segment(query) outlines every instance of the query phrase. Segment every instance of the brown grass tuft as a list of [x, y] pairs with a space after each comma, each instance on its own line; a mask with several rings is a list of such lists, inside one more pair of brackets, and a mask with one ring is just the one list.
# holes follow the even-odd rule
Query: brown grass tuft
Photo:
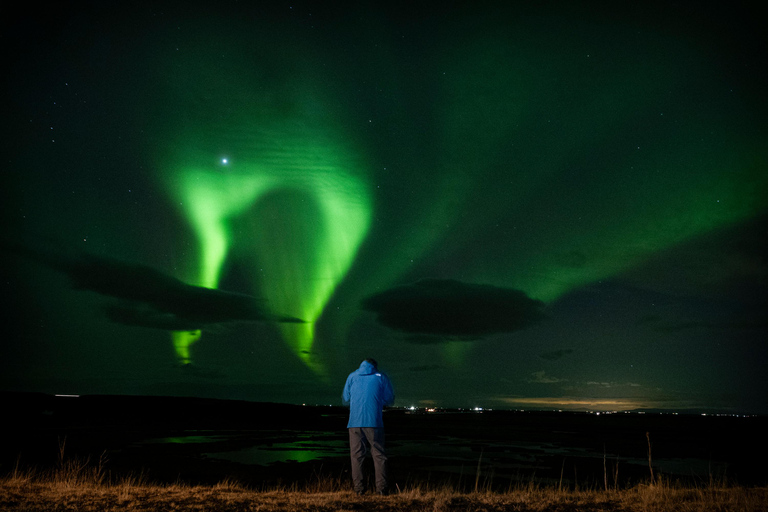
[[15, 472], [0, 480], [0, 510], [19, 510], [29, 512], [56, 510], [111, 511], [190, 511], [233, 512], [254, 511], [267, 512], [291, 510], [320, 512], [370, 510], [380, 512], [422, 511], [426, 512], [473, 511], [640, 511], [647, 512], [676, 511], [685, 512], [734, 511], [755, 512], [768, 510], [768, 487], [750, 488], [734, 486], [685, 487], [663, 482], [639, 485], [629, 489], [562, 490], [555, 487], [540, 487], [531, 482], [503, 492], [479, 491], [463, 493], [447, 487], [433, 489], [415, 485], [387, 497], [368, 495], [360, 497], [351, 492], [347, 483], [338, 478], [324, 478], [319, 475], [305, 485], [292, 484], [288, 487], [254, 490], [227, 478], [214, 486], [191, 486], [180, 483], [169, 485], [150, 484], [143, 478], [124, 478], [113, 482], [102, 475], [82, 471], [79, 465], [68, 467], [73, 474], [66, 478], [61, 473]]

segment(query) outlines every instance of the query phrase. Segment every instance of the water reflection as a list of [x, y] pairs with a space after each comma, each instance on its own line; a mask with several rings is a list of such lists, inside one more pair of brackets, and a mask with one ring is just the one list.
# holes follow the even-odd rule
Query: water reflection
[[245, 464], [267, 465], [279, 462], [306, 462], [327, 457], [343, 456], [348, 454], [348, 447], [345, 441], [339, 440], [337, 434], [319, 432], [310, 434], [294, 433], [295, 441], [285, 442], [286, 432], [282, 431], [279, 437], [279, 442], [275, 439], [267, 439], [261, 444], [244, 448], [234, 451], [209, 451], [203, 454], [209, 458], [223, 460]]
[[137, 446], [180, 445], [199, 445], [199, 455], [206, 458], [234, 462], [242, 464], [265, 465], [281, 462], [306, 462], [327, 457], [348, 456], [348, 445], [345, 436], [341, 436], [337, 433], [284, 431], [272, 431], [236, 432], [225, 434], [219, 432], [207, 434], [199, 431], [191, 435], [184, 435], [147, 439], [137, 444]]
[[155, 438], [148, 439], [141, 442], [140, 445], [159, 444], [201, 444], [214, 443], [220, 441], [228, 441], [232, 436], [218, 435], [186, 435], [169, 437]]
[[[211, 460], [222, 460], [241, 464], [267, 466], [277, 463], [293, 462], [302, 463], [332, 457], [348, 457], [348, 443], [345, 432], [281, 431], [233, 432], [229, 433], [197, 431], [186, 435], [148, 439], [141, 442], [139, 446], [154, 445], [199, 445], [195, 451], [198, 455]], [[585, 448], [560, 446], [555, 443], [496, 442], [470, 443], [465, 439], [448, 436], [436, 436], [429, 440], [408, 439], [403, 441], [395, 438], [388, 443], [388, 452], [391, 458], [421, 458], [425, 469], [450, 473], [464, 473], [466, 468], [481, 465], [491, 467], [497, 472], [531, 469], [546, 469], [547, 461], [551, 464], [563, 459], [603, 459], [605, 455]], [[654, 466], [669, 474], [689, 474], [700, 475], [725, 473], [726, 464], [690, 458], [654, 459]], [[647, 460], [629, 457], [619, 457], [621, 465], [635, 465], [642, 468], [647, 464]], [[606, 454], [609, 460], [616, 460], [616, 455]]]

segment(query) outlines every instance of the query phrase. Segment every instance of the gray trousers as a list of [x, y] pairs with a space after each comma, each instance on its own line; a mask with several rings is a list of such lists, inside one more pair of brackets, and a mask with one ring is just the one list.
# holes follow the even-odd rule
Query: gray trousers
[[380, 493], [386, 493], [388, 489], [387, 472], [387, 459], [384, 446], [384, 428], [356, 427], [348, 429], [349, 433], [352, 479], [355, 492], [361, 493], [365, 491], [365, 485], [363, 469], [363, 463], [366, 455], [369, 450], [373, 458], [376, 480], [376, 491]]

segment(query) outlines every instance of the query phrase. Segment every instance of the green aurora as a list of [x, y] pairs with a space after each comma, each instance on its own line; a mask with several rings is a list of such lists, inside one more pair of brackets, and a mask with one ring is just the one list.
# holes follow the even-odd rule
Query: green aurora
[[[223, 6], [134, 12], [127, 8], [68, 17], [51, 47], [32, 33], [17, 36], [22, 57], [13, 61], [9, 89], [18, 104], [8, 122], [20, 149], [9, 157], [9, 201], [4, 208], [8, 237], [35, 241], [59, 234], [63, 245], [147, 264], [189, 284], [249, 295], [264, 301], [271, 313], [305, 321], [203, 327], [159, 332], [107, 324], [83, 335], [82, 347], [110, 338], [126, 362], [141, 357], [190, 369], [215, 367], [224, 377], [210, 389], [204, 378], [157, 368], [147, 380], [183, 393], [242, 396], [301, 402], [309, 395], [322, 402], [337, 396], [335, 386], [357, 358], [373, 356], [388, 363], [401, 396], [414, 402], [455, 403], [482, 397], [498, 404], [606, 401], [687, 403], [689, 395], [727, 405], [734, 395], [755, 395], [766, 382], [751, 365], [765, 358], [752, 305], [764, 292], [764, 247], [744, 233], [760, 233], [768, 208], [768, 189], [763, 58], [747, 51], [758, 37], [745, 10], [714, 18], [671, 5], [651, 13], [631, 7], [590, 10], [565, 3], [552, 10], [534, 6], [445, 6], [406, 13], [385, 7]], [[519, 332], [504, 332], [482, 339], [414, 335], [385, 329], [359, 306], [366, 297], [423, 279], [441, 279], [518, 290], [547, 304], [551, 319]], [[40, 296], [45, 277], [23, 267], [27, 280], [17, 285], [20, 310], [47, 309], [55, 319], [32, 331], [42, 340], [69, 340], [97, 310], [92, 297], [79, 309], [67, 290]], [[676, 374], [683, 357], [703, 374], [717, 374], [705, 390], [695, 374]], [[623, 389], [595, 389], [594, 382], [622, 383]], [[65, 341], [54, 350], [33, 349], [48, 355], [76, 344]], [[538, 357], [542, 353], [568, 354], [560, 360]], [[605, 313], [590, 309], [603, 300], [609, 305]], [[723, 357], [720, 346], [753, 347], [736, 349]], [[664, 350], [647, 348], [664, 337]], [[14, 80], [32, 76], [33, 87]], [[93, 362], [105, 347], [82, 359]], [[583, 318], [599, 319], [579, 330]], [[667, 324], [699, 327], [675, 330]]]
[[[654, 35], [634, 42], [632, 60], [617, 63], [610, 57], [630, 49], [609, 49], [608, 64], [595, 64], [588, 48], [570, 48], [554, 59], [541, 35], [531, 28], [513, 39], [502, 29], [466, 35], [443, 46], [433, 65], [443, 70], [427, 110], [436, 127], [423, 166], [433, 168], [429, 191], [414, 199], [414, 212], [402, 243], [387, 250], [396, 262], [398, 252], [410, 254], [409, 260], [444, 250], [442, 242], [462, 231], [481, 229], [494, 217], [519, 218], [532, 210], [551, 224], [546, 232], [531, 226], [497, 226], [511, 240], [476, 258], [463, 269], [465, 279], [522, 289], [532, 296], [551, 303], [571, 291], [641, 265], [650, 257], [703, 234], [738, 223], [765, 211], [766, 174], [741, 135], [722, 134], [715, 148], [707, 143], [713, 126], [729, 126], [734, 115], [725, 111], [696, 112], [697, 104], [677, 105], [676, 94], [714, 79], [698, 51]], [[235, 237], [242, 237], [251, 255], [257, 294], [269, 297], [274, 309], [305, 319], [309, 325], [284, 325], [283, 336], [296, 355], [312, 366], [313, 326], [351, 265], [368, 230], [373, 207], [372, 170], [364, 158], [365, 148], [350, 147], [338, 103], [322, 86], [329, 78], [319, 71], [270, 82], [250, 68], [252, 61], [222, 34], [212, 33], [202, 39], [220, 44], [191, 52], [189, 61], [174, 57], [171, 78], [179, 81], [167, 120], [183, 114], [177, 125], [169, 124], [172, 151], [158, 171], [195, 231], [199, 244], [199, 272], [190, 282], [215, 289]], [[189, 346], [201, 334], [177, 332], [173, 339], [181, 361], [191, 361]], [[406, 267], [384, 265], [382, 285], [398, 282]], [[384, 52], [379, 63], [397, 73], [398, 56]], [[587, 40], [590, 27], [568, 29], [579, 41]], [[407, 87], [390, 78], [397, 97], [408, 95]], [[465, 345], [452, 344], [453, 362], [460, 361]], [[305, 57], [291, 55], [292, 69], [305, 67]], [[526, 268], [525, 274], [506, 275], [506, 268]], [[620, 34], [603, 30], [604, 45]], [[232, 224], [245, 215], [241, 229], [234, 235]], [[676, 123], [679, 118], [696, 119], [696, 125]], [[511, 247], [535, 247], [534, 251], [509, 251]], [[451, 250], [466, 250], [466, 244], [451, 244]], [[257, 92], [269, 88], [268, 100]], [[472, 202], [485, 202], [481, 212]], [[467, 223], [465, 211], [475, 212]]]
[[[276, 312], [289, 311], [307, 323], [282, 325], [282, 334], [294, 353], [319, 373], [323, 370], [312, 353], [314, 326], [338, 283], [344, 278], [367, 231], [372, 208], [364, 160], [334, 119], [339, 116], [313, 88], [294, 83], [265, 85], [258, 75], [242, 77], [247, 58], [221, 63], [221, 51], [233, 52], [216, 47], [190, 53], [191, 60], [173, 66], [172, 78], [181, 83], [173, 89], [175, 110], [165, 119], [176, 119], [175, 113], [184, 116], [168, 126], [170, 154], [160, 154], [158, 170], [168, 191], [192, 226], [199, 244], [198, 271], [189, 281], [204, 287], [217, 288], [233, 243], [245, 244], [252, 260], [254, 294], [268, 297]], [[201, 332], [173, 332], [173, 342], [181, 363], [191, 363], [190, 345], [200, 338]], [[274, 89], [290, 91], [289, 97], [278, 98], [285, 108], [276, 108], [274, 97], [265, 98], [256, 92], [268, 86]], [[202, 104], [194, 102], [202, 93], [213, 100]], [[194, 105], [193, 114], [179, 105]], [[184, 84], [201, 84], [205, 91]], [[210, 40], [227, 39], [212, 33]]]

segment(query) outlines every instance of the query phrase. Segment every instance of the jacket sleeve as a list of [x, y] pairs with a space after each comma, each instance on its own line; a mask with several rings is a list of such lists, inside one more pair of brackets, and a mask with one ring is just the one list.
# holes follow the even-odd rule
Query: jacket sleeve
[[343, 405], [349, 405], [351, 398], [350, 389], [351, 391], [352, 378], [352, 374], [347, 379], [343, 391], [342, 395]]

